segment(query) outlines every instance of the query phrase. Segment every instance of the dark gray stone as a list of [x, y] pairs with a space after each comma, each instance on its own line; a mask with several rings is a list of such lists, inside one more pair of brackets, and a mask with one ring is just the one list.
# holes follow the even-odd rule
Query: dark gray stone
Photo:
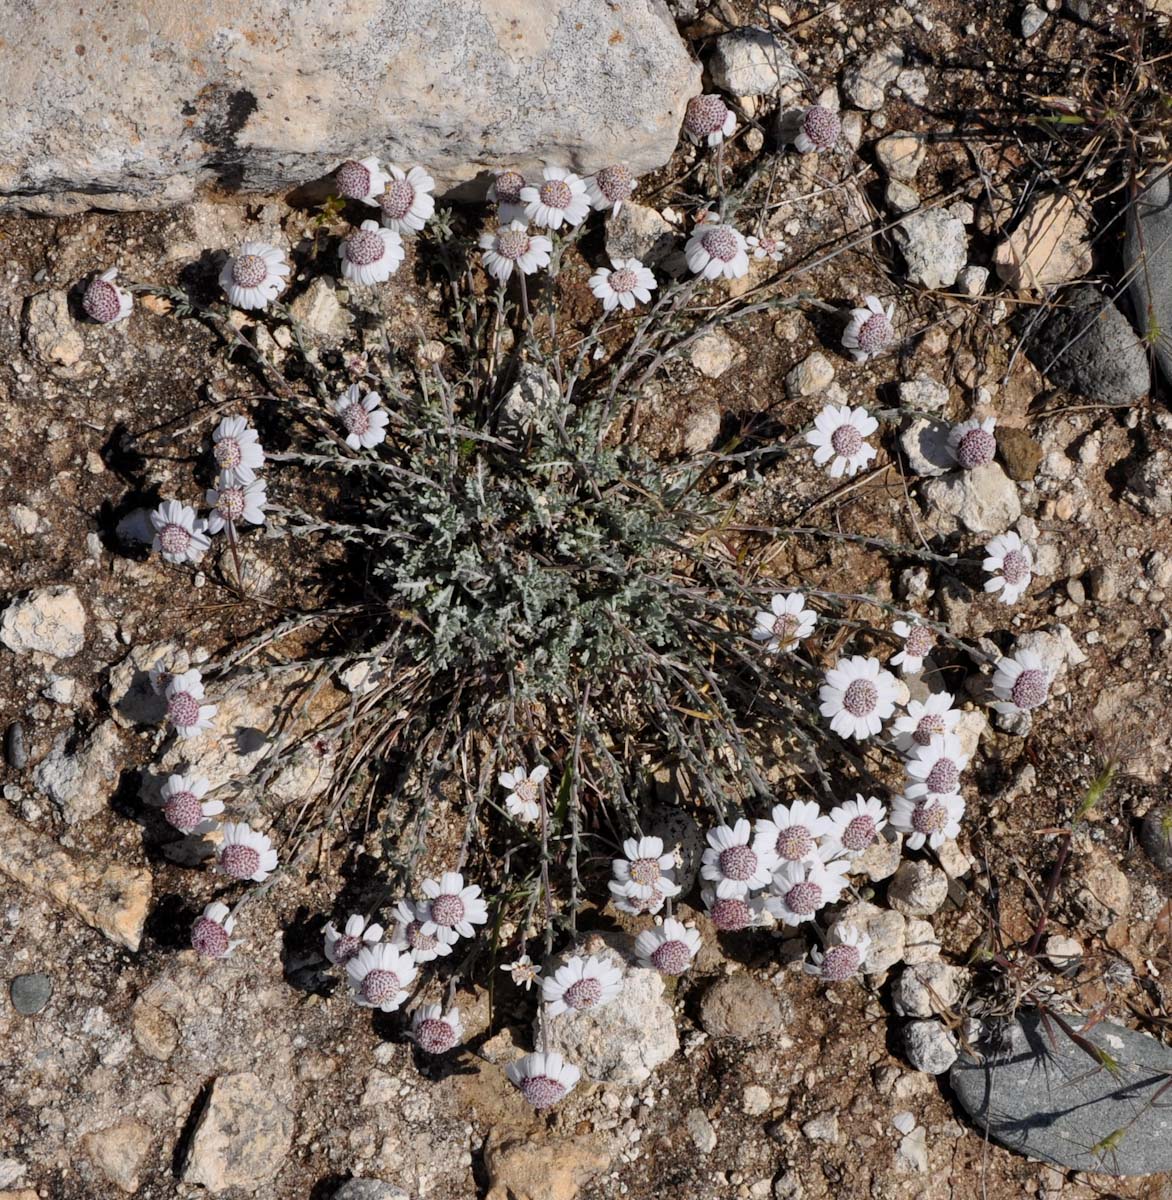
[[1145, 186], [1128, 213], [1127, 238], [1124, 247], [1124, 260], [1137, 327], [1145, 340], [1153, 327], [1162, 334], [1152, 341], [1159, 366], [1166, 379], [1172, 382], [1172, 345], [1168, 341], [1172, 328], [1172, 197], [1166, 175]]
[[43, 1010], [49, 1002], [53, 989], [52, 979], [48, 975], [37, 973], [19, 975], [12, 979], [10, 986], [10, 993], [13, 1006], [22, 1015], [31, 1016]]
[[333, 1195], [333, 1200], [408, 1200], [406, 1193], [397, 1187], [384, 1181], [357, 1178], [344, 1183]]
[[5, 739], [5, 753], [8, 764], [15, 769], [20, 770], [27, 764], [28, 757], [24, 731], [23, 727], [20, 722], [15, 722], [7, 727]]
[[1150, 375], [1146, 354], [1129, 322], [1110, 299], [1096, 288], [1084, 284], [1064, 294], [1058, 305], [1035, 333], [1027, 346], [1030, 359], [1055, 384], [1075, 393], [1104, 403], [1129, 404], [1141, 399], [1150, 388]]
[[1172, 1079], [1172, 1050], [1141, 1033], [1104, 1021], [1079, 1034], [1112, 1057], [1116, 1071], [1099, 1066], [1050, 1019], [1048, 1030], [1035, 1012], [1000, 1027], [987, 1026], [988, 1041], [980, 1046], [984, 1062], [963, 1054], [951, 1070], [950, 1081], [957, 1098], [978, 1128], [1009, 1149], [1071, 1169], [1119, 1175], [1143, 1175], [1172, 1170], [1172, 1086], [1157, 1098], [1160, 1089]]
[[1172, 872], [1172, 806], [1154, 808], [1144, 819], [1141, 826], [1140, 837], [1141, 843], [1152, 862], [1163, 871]]

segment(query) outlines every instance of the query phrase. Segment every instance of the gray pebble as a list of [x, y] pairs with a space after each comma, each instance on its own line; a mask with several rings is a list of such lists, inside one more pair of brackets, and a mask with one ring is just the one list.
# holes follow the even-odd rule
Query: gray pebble
[[7, 728], [5, 740], [5, 753], [8, 764], [13, 768], [19, 770], [24, 768], [27, 763], [28, 757], [23, 727], [20, 722], [14, 722]]
[[15, 976], [10, 985], [10, 993], [13, 1006], [22, 1015], [31, 1016], [43, 1010], [50, 1000], [53, 989], [52, 979], [47, 975], [38, 973]]
[[1154, 864], [1164, 871], [1172, 872], [1172, 807], [1157, 807], [1147, 814], [1141, 826], [1140, 839], [1145, 851]]

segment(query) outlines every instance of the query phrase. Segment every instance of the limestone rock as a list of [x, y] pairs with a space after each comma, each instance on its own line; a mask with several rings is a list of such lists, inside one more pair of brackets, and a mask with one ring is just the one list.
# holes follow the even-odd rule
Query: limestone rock
[[1017, 489], [999, 464], [991, 463], [968, 471], [960, 470], [941, 478], [928, 480], [923, 486], [923, 496], [931, 515], [938, 514], [952, 521], [958, 521], [972, 533], [999, 534], [1010, 528], [1021, 517], [1021, 504]]
[[957, 1048], [955, 1038], [938, 1020], [911, 1020], [905, 1027], [903, 1033], [905, 1051], [910, 1064], [918, 1070], [933, 1075], [944, 1074], [957, 1060]]
[[925, 209], [911, 214], [903, 219], [893, 232], [906, 262], [909, 281], [931, 289], [951, 288], [966, 263], [968, 252], [966, 231], [962, 221], [939, 209]]
[[51, 751], [38, 765], [34, 773], [34, 783], [38, 790], [52, 801], [67, 824], [75, 824], [96, 815], [104, 809], [117, 786], [121, 764], [121, 740], [117, 725], [113, 720], [107, 720], [98, 726], [81, 747], [73, 745], [71, 736], [67, 731], [58, 736]]
[[888, 177], [906, 184], [912, 184], [926, 155], [927, 147], [923, 139], [914, 134], [903, 131], [899, 131], [880, 139], [876, 146], [876, 158], [881, 168]]
[[788, 49], [765, 29], [743, 28], [722, 35], [716, 39], [707, 67], [715, 87], [735, 96], [755, 96], [776, 92], [783, 84], [801, 84], [801, 74], [793, 67]]
[[744, 351], [735, 341], [719, 330], [713, 330], [698, 338], [691, 344], [690, 357], [693, 366], [702, 374], [709, 378], [719, 378], [744, 357]]
[[1148, 448], [1140, 452], [1125, 468], [1126, 487], [1124, 494], [1128, 501], [1147, 514], [1160, 517], [1172, 515], [1172, 450], [1161, 446]]
[[907, 860], [897, 870], [888, 887], [888, 901], [893, 909], [909, 917], [927, 917], [938, 911], [948, 894], [948, 879], [944, 872], [925, 860]]
[[904, 55], [902, 48], [896, 43], [890, 42], [847, 71], [844, 80], [844, 90], [852, 103], [867, 111], [876, 111], [884, 106], [886, 87], [894, 82], [903, 67]]
[[836, 921], [853, 927], [870, 937], [871, 941], [866, 963], [866, 972], [870, 975], [880, 975], [902, 960], [905, 951], [906, 919], [900, 912], [880, 908], [865, 901], [857, 901], [844, 908], [838, 915]]
[[956, 968], [943, 962], [930, 960], [905, 967], [892, 988], [892, 1003], [897, 1015], [918, 1018], [929, 1018], [954, 1008], [959, 1000], [964, 979], [963, 973]]
[[[50, 291], [36, 294], [28, 302], [25, 341], [31, 354], [54, 374], [66, 379], [78, 379], [85, 373], [89, 365], [84, 358], [85, 342], [70, 312], [67, 295], [62, 291]], [[3, 206], [3, 188], [4, 168], [0, 166], [0, 207]], [[4, 139], [0, 132], [0, 145]]]
[[1056, 193], [1040, 197], [1033, 202], [1012, 234], [995, 248], [993, 260], [999, 278], [1013, 288], [1021, 290], [1041, 290], [1080, 278], [1089, 272], [1093, 261], [1087, 220], [1079, 209], [1078, 199], [1074, 195]]
[[396, 1186], [383, 1181], [361, 1178], [354, 1178], [341, 1185], [332, 1195], [332, 1200], [409, 1200], [406, 1192]]
[[947, 422], [925, 418], [908, 419], [900, 435], [900, 446], [905, 456], [909, 470], [920, 476], [933, 477], [943, 475], [954, 469], [955, 463], [946, 446], [951, 427]]
[[662, 262], [675, 248], [677, 237], [675, 228], [654, 209], [628, 200], [623, 204], [618, 213], [608, 218], [606, 226], [606, 252], [611, 259], [637, 257], [647, 266], [654, 266]]
[[489, 1178], [489, 1189], [486, 1200], [575, 1200], [582, 1186], [610, 1166], [611, 1156], [599, 1138], [587, 1134], [561, 1139], [535, 1135], [527, 1131], [495, 1127], [490, 1131], [484, 1150], [484, 1162]]
[[835, 370], [833, 363], [821, 352], [815, 351], [789, 371], [785, 377], [786, 393], [792, 400], [817, 395], [826, 390], [834, 380]]
[[949, 395], [947, 386], [941, 382], [925, 376], [920, 376], [912, 380], [901, 382], [898, 386], [899, 403], [902, 408], [923, 412], [940, 412], [948, 405]]
[[152, 1139], [149, 1127], [138, 1121], [128, 1120], [108, 1128], [88, 1133], [81, 1138], [82, 1150], [108, 1180], [125, 1192], [135, 1195], [139, 1187], [139, 1169], [150, 1147]]
[[40, 652], [59, 659], [73, 657], [83, 649], [85, 642], [86, 612], [75, 589], [67, 586], [39, 589], [12, 603], [5, 611], [0, 626], [0, 642], [15, 653]]
[[700, 1012], [701, 1024], [708, 1033], [716, 1037], [729, 1037], [750, 1040], [776, 1035], [786, 1027], [781, 1006], [771, 988], [751, 975], [744, 973], [738, 973], [719, 980], [707, 989], [701, 1001]]
[[290, 302], [289, 311], [298, 323], [310, 336], [328, 344], [337, 343], [346, 336], [353, 318], [341, 304], [334, 281], [318, 276], [303, 292]]

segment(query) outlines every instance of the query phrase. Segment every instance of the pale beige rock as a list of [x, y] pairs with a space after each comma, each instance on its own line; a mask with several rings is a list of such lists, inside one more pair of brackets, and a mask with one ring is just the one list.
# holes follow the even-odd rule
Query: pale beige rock
[[151, 1145], [151, 1129], [141, 1122], [130, 1120], [105, 1129], [88, 1133], [81, 1138], [83, 1152], [108, 1180], [125, 1192], [133, 1194], [138, 1191], [140, 1166]]
[[151, 874], [147, 870], [125, 866], [105, 856], [88, 856], [65, 850], [50, 838], [29, 828], [0, 807], [0, 872], [29, 890], [67, 909], [112, 940], [132, 950], [138, 950], [151, 899]]
[[[85, 343], [69, 310], [68, 300], [65, 291], [48, 291], [32, 296], [27, 308], [26, 344], [33, 355], [54, 374], [67, 379], [78, 379], [86, 372], [88, 365], [83, 359]], [[0, 208], [4, 207], [3, 183], [5, 168], [0, 164]], [[0, 73], [3, 69], [3, 50], [0, 50]], [[0, 114], [3, 110], [4, 100], [0, 98]], [[0, 31], [3, 27], [3, 21], [0, 17]], [[0, 132], [0, 145], [4, 135]]]
[[122, 764], [122, 745], [118, 727], [112, 719], [102, 722], [80, 745], [74, 745], [69, 730], [58, 736], [52, 749], [38, 765], [33, 775], [36, 789], [51, 800], [67, 824], [75, 824], [93, 817], [106, 808], [117, 785]]
[[1056, 194], [1039, 198], [1033, 203], [1012, 234], [995, 248], [993, 260], [999, 278], [1013, 288], [1036, 291], [1072, 281], [1086, 275], [1092, 267], [1092, 254], [1087, 220], [1080, 212], [1076, 196]]
[[912, 184], [925, 158], [927, 150], [926, 143], [917, 135], [904, 131], [900, 131], [886, 136], [876, 143], [876, 157], [881, 168], [887, 176], [905, 184]]
[[85, 643], [86, 612], [75, 589], [66, 586], [39, 589], [12, 603], [5, 611], [0, 626], [0, 641], [14, 653], [40, 652], [56, 658], [70, 658], [80, 652]]
[[488, 1200], [575, 1200], [582, 1186], [610, 1166], [611, 1156], [599, 1138], [587, 1135], [561, 1139], [534, 1134], [530, 1131], [493, 1127], [484, 1148], [484, 1162], [489, 1178]]
[[141, 998], [135, 1004], [132, 1016], [132, 1031], [135, 1041], [145, 1054], [161, 1061], [166, 1061], [177, 1048], [179, 1032], [175, 1020], [166, 1012]]

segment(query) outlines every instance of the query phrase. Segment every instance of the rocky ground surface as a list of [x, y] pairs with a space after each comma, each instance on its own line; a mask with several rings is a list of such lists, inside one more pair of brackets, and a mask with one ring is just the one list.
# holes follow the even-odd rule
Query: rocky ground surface
[[[537, 1118], [504, 1079], [503, 1067], [532, 1045], [532, 997], [485, 969], [457, 995], [468, 1033], [463, 1052], [427, 1061], [391, 1023], [354, 1007], [315, 958], [325, 917], [356, 910], [376, 892], [380, 839], [361, 828], [305, 847], [296, 871], [246, 908], [247, 945], [223, 963], [200, 960], [188, 947], [190, 921], [217, 890], [190, 844], [174, 840], [140, 794], [167, 765], [145, 670], [165, 653], [198, 665], [298, 602], [304, 550], [275, 525], [241, 550], [257, 600], [242, 605], [226, 582], [231, 562], [211, 557], [191, 587], [134, 538], [142, 507], [189, 488], [214, 418], [247, 402], [250, 379], [207, 329], [142, 298], [128, 324], [105, 328], [81, 320], [76, 282], [116, 260], [125, 278], [186, 282], [209, 253], [255, 235], [296, 248], [319, 236], [314, 211], [281, 198], [210, 197], [160, 212], [0, 218], [0, 644], [0, 694], [6, 729], [0, 841], [0, 1200], [261, 1196], [273, 1200], [566, 1200], [904, 1198], [1172, 1198], [1168, 1177], [1109, 1178], [1112, 1166], [1164, 1171], [1159, 1134], [1116, 1138], [1115, 1114], [1073, 1126], [1079, 1166], [1040, 1162], [986, 1140], [947, 1073], [970, 1018], [1007, 1008], [976, 954], [996, 927], [1007, 944], [1030, 939], [1060, 833], [1106, 758], [1119, 764], [1106, 798], [1079, 826], [1039, 952], [1014, 964], [1012, 988], [1144, 1033], [1153, 1056], [1169, 1033], [1172, 920], [1165, 818], [1172, 743], [1172, 415], [1157, 357], [1136, 339], [1124, 265], [1119, 145], [1163, 148], [1152, 124], [1131, 140], [1110, 123], [1072, 159], [1019, 135], [1024, 96], [1078, 96], [1091, 78], [1101, 116], [1114, 54], [1151, 64], [1167, 49], [1167, 16], [1084, 2], [961, 10], [947, 0], [875, 7], [675, 3], [681, 35], [742, 114], [730, 164], [772, 154], [770, 115], [803, 94], [842, 109], [845, 145], [835, 157], [778, 155], [771, 229], [786, 243], [780, 289], [847, 307], [872, 290], [899, 305], [900, 349], [859, 367], [838, 346], [839, 327], [808, 308], [762, 312], [695, 341], [650, 384], [629, 433], [667, 458], [768, 429], [793, 437], [828, 400], [864, 404], [887, 417], [878, 459], [855, 480], [831, 485], [802, 452], [765, 476], [748, 517], [763, 525], [810, 525], [964, 557], [946, 570], [847, 541], [780, 542], [771, 569], [810, 588], [832, 586], [920, 609], [966, 640], [1010, 632], [1040, 652], [1057, 677], [1050, 706], [1031, 725], [966, 712], [964, 736], [976, 752], [963, 835], [936, 857], [874, 856], [850, 910], [878, 950], [867, 981], [829, 988], [800, 971], [806, 943], [777, 931], [719, 939], [693, 892], [680, 907], [705, 936], [695, 969], [676, 985], [651, 976], [571, 1040], [595, 1075], [548, 1118]], [[342, 685], [308, 696], [287, 679], [221, 701], [222, 739], [199, 766], [218, 781], [243, 777], [272, 745], [292, 704], [304, 720], [347, 701]], [[682, 244], [683, 215], [663, 198], [711, 185], [711, 158], [682, 147], [610, 230], [610, 242], [664, 258]], [[1010, 611], [981, 591], [980, 545], [1011, 527], [1037, 547], [1036, 579]], [[973, 415], [998, 417], [998, 463], [961, 477], [940, 454], [941, 426]], [[350, 337], [352, 319], [333, 286], [318, 278], [294, 288], [292, 306], [324, 350]], [[291, 810], [324, 794], [333, 769], [326, 745], [290, 758], [267, 787]], [[413, 259], [388, 295], [402, 327], [434, 334], [440, 291]], [[1172, 305], [1172, 261], [1150, 225], [1139, 308]], [[735, 28], [769, 24], [779, 40], [764, 60]], [[603, 934], [642, 927], [598, 910], [582, 925]], [[587, 266], [573, 263], [567, 276], [588, 325]], [[440, 869], [460, 830], [439, 834], [423, 866]], [[758, 263], [733, 294], [761, 286], [773, 265]], [[1043, 1099], [1058, 1104], [1078, 1057]]]

